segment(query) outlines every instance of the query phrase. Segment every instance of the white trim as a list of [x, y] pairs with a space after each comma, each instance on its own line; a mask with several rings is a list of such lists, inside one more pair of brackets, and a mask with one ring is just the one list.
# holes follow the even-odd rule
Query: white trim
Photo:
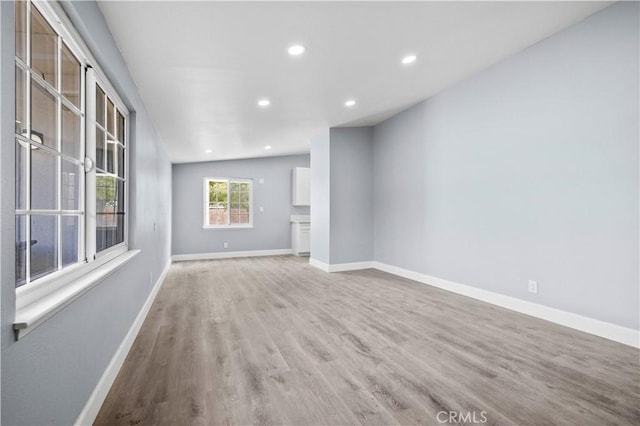
[[322, 270], [326, 272], [342, 272], [358, 270], [369, 269], [374, 268], [374, 262], [370, 261], [358, 262], [347, 263], [333, 264], [327, 264], [314, 259], [309, 259], [309, 264]]
[[231, 258], [250, 257], [267, 256], [288, 255], [292, 254], [292, 249], [276, 249], [274, 250], [239, 251], [231, 252], [201, 253], [193, 254], [180, 254], [172, 256], [172, 261], [178, 262], [179, 261], [200, 260], [223, 259]]
[[640, 349], [640, 331], [550, 307], [466, 285], [427, 275], [379, 262], [372, 262], [373, 268], [392, 274], [479, 300], [511, 310], [555, 323], [564, 326], [595, 335]]
[[16, 312], [13, 327], [16, 335], [16, 339], [20, 339], [46, 320], [71, 303], [114, 272], [123, 265], [128, 262], [140, 252], [140, 250], [131, 250], [125, 252], [117, 257], [108, 261], [96, 268], [59, 288], [45, 297], [41, 297], [34, 301], [22, 307], [18, 306]]
[[75, 422], [74, 425], [91, 425], [95, 420], [101, 407], [123, 364], [140, 330], [145, 319], [168, 272], [171, 265], [171, 260], [169, 259], [145, 302], [118, 349], [115, 353]]
[[329, 265], [329, 272], [341, 272], [358, 270], [369, 269], [373, 268], [373, 262], [369, 261], [363, 262], [357, 262], [349, 263], [333, 264]]

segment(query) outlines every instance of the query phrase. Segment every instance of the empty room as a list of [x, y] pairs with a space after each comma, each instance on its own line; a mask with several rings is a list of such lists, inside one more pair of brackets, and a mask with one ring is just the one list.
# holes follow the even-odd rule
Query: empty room
[[640, 425], [640, 3], [633, 1], [140, 1], [0, 0], [0, 424], [9, 426], [120, 425]]

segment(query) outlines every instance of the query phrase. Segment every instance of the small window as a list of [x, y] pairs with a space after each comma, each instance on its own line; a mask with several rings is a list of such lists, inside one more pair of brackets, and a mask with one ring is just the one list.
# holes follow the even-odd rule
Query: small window
[[252, 190], [252, 179], [205, 178], [205, 196], [204, 203], [205, 207], [204, 216], [204, 228], [223, 228], [252, 227], [253, 223]]

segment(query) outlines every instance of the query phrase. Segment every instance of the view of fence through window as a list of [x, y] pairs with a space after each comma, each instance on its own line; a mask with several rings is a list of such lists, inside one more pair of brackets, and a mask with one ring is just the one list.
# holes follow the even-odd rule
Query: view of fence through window
[[250, 181], [241, 181], [214, 179], [208, 179], [208, 221], [207, 225], [212, 226], [243, 225], [247, 225], [251, 224], [251, 185]]

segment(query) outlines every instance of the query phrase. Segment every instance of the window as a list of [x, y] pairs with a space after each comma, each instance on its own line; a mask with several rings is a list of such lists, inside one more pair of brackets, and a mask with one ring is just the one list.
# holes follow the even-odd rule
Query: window
[[96, 253], [100, 252], [124, 242], [125, 236], [125, 188], [126, 184], [125, 171], [125, 147], [126, 121], [122, 113], [96, 81], [95, 85], [96, 103], [95, 138], [96, 167]]
[[231, 228], [252, 227], [253, 222], [252, 193], [252, 180], [246, 179], [205, 178], [204, 203], [204, 228]]
[[57, 6], [45, 2], [33, 3], [27, 0], [16, 1], [15, 98], [15, 145], [16, 199], [15, 214], [16, 236], [16, 286], [19, 294], [63, 276], [69, 271], [94, 262], [99, 257], [96, 253], [118, 253], [126, 250], [126, 207], [127, 121], [128, 113], [108, 82], [82, 58], [91, 58], [69, 25], [65, 25]]

